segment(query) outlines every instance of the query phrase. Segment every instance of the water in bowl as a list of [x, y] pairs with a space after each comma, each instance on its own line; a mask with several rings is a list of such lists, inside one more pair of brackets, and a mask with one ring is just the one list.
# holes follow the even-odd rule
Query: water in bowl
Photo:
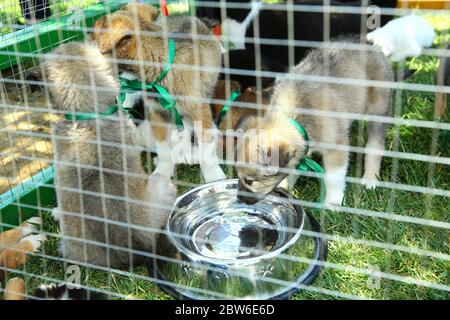
[[288, 226], [300, 227], [299, 219], [290, 203], [270, 196], [254, 205], [248, 205], [237, 201], [237, 189], [226, 189], [201, 195], [186, 206], [178, 210], [171, 222], [170, 230], [183, 234], [179, 242], [183, 248], [197, 255], [222, 262], [243, 260], [263, 256], [284, 246], [295, 234], [296, 229], [292, 230]]

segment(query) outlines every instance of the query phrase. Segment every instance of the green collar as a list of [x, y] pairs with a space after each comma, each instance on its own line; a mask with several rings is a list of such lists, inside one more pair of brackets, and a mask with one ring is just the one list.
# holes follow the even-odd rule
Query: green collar
[[318, 176], [320, 185], [320, 203], [323, 203], [325, 197], [326, 191], [323, 180], [324, 169], [316, 162], [312, 159], [306, 156], [309, 150], [308, 141], [309, 143], [309, 137], [305, 128], [299, 123], [293, 119], [289, 119], [290, 123], [295, 126], [297, 130], [304, 139], [306, 143], [305, 151], [305, 155], [300, 161], [296, 169], [300, 171], [313, 171], [319, 174]]
[[230, 108], [232, 103], [240, 96], [239, 91], [235, 89], [235, 90], [232, 91], [230, 96], [226, 103], [220, 111], [218, 116], [217, 127], [219, 127], [224, 118], [228, 112]]
[[119, 97], [118, 105], [110, 106], [105, 112], [99, 113], [88, 113], [66, 114], [65, 115], [66, 120], [74, 120], [78, 121], [95, 119], [111, 115], [118, 111], [119, 107], [131, 116], [130, 110], [127, 108], [123, 108], [123, 103], [126, 97], [126, 93], [140, 91], [145, 89], [159, 93], [158, 100], [165, 109], [171, 111], [177, 125], [182, 126], [183, 125], [181, 117], [175, 108], [175, 101], [166, 89], [158, 84], [161, 80], [165, 78], [170, 70], [175, 58], [176, 50], [176, 46], [173, 39], [169, 39], [169, 49], [167, 62], [162, 71], [153, 83], [143, 85], [140, 81], [134, 80], [128, 80], [121, 78], [119, 79], [121, 88], [121, 91]]
[[65, 119], [68, 120], [82, 121], [83, 120], [90, 120], [99, 118], [112, 115], [118, 111], [118, 106], [110, 106], [105, 112], [97, 113], [78, 113], [74, 114], [70, 113], [65, 114]]
[[153, 83], [143, 83], [138, 80], [128, 80], [123, 78], [119, 78], [120, 82], [121, 90], [118, 103], [121, 108], [128, 112], [130, 111], [122, 107], [124, 101], [127, 93], [146, 90], [158, 93], [157, 100], [163, 108], [171, 112], [173, 118], [177, 126], [183, 127], [182, 117], [175, 108], [176, 102], [167, 89], [159, 84], [167, 75], [170, 70], [175, 59], [176, 49], [176, 45], [174, 39], [168, 39], [168, 54], [167, 61], [162, 71]]

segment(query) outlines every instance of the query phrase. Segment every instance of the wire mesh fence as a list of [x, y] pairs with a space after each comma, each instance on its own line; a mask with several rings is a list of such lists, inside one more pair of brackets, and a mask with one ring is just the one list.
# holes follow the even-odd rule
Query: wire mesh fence
[[[0, 289], [5, 299], [18, 290], [20, 298], [41, 299], [52, 297], [134, 299], [202, 298], [385, 299], [448, 299], [450, 144], [447, 96], [450, 92], [450, 2], [296, 0], [259, 2], [245, 1], [44, 1], [45, 20], [29, 19], [21, 1], [0, 1], [1, 132], [0, 139], [1, 168], [0, 257]], [[27, 0], [29, 10], [37, 4]], [[24, 287], [14, 287], [22, 279]]]

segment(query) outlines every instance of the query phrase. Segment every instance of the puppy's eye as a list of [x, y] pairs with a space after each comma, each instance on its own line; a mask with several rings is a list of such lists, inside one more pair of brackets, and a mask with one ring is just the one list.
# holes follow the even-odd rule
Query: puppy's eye
[[245, 184], [251, 186], [253, 184], [253, 180], [247, 179], [243, 179]]

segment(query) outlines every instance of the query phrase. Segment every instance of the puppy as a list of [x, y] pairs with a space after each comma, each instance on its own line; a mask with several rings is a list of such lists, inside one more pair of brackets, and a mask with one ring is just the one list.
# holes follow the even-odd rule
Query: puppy
[[[97, 20], [94, 26], [94, 38], [103, 54], [114, 54], [117, 59], [128, 60], [134, 64], [118, 64], [120, 71], [128, 73], [143, 82], [150, 83], [156, 80], [162, 70], [162, 66], [166, 63], [168, 47], [167, 38], [163, 36], [167, 32], [184, 34], [182, 39], [174, 38], [176, 46], [176, 52], [174, 64], [165, 78], [161, 80], [160, 84], [167, 89], [172, 96], [178, 97], [176, 107], [183, 119], [184, 128], [190, 132], [194, 131], [194, 124], [201, 129], [194, 132], [197, 139], [201, 145], [199, 159], [201, 171], [206, 182], [222, 179], [226, 178], [218, 163], [218, 157], [215, 153], [216, 139], [213, 133], [214, 126], [209, 105], [203, 100], [211, 98], [217, 78], [221, 62], [221, 53], [220, 44], [212, 33], [201, 21], [194, 17], [161, 17], [160, 25], [149, 23], [124, 15], [120, 11]], [[173, 172], [175, 162], [172, 158], [173, 150], [170, 145], [168, 131], [159, 123], [151, 123], [143, 128], [144, 136], [148, 136], [148, 127], [152, 129], [152, 134], [156, 141], [154, 145], [159, 159], [156, 171], [165, 174]], [[172, 125], [170, 113], [162, 108], [154, 99], [150, 99], [148, 121], [156, 117], [164, 124]], [[194, 34], [210, 37], [206, 40], [196, 38]], [[140, 63], [145, 61], [147, 63], [141, 68]], [[136, 30], [145, 33], [135, 33]]]
[[[111, 267], [118, 267], [142, 263], [145, 258], [129, 250], [152, 251], [158, 232], [166, 223], [170, 207], [175, 199], [175, 188], [168, 177], [153, 173], [149, 178], [141, 164], [140, 152], [133, 147], [129, 120], [120, 111], [118, 115], [103, 116], [96, 119], [75, 121], [63, 121], [55, 125], [53, 132], [56, 162], [56, 173], [55, 182], [58, 203], [57, 214], [60, 222], [61, 244], [60, 250], [66, 259], [97, 265]], [[49, 95], [53, 109], [66, 113], [101, 113], [116, 104], [119, 86], [114, 77], [111, 65], [96, 47], [80, 43], [68, 43], [60, 46], [42, 61], [41, 66], [43, 79], [49, 83]]]
[[385, 26], [367, 34], [367, 40], [380, 47], [385, 56], [388, 57], [393, 61], [398, 61], [403, 60], [408, 57], [415, 57], [421, 55], [422, 51], [422, 48], [431, 46], [432, 45], [436, 35], [432, 26], [422, 17], [414, 15], [408, 15], [391, 21], [385, 25]]
[[[322, 154], [325, 173], [326, 198], [324, 203], [331, 207], [342, 204], [345, 187], [345, 178], [348, 165], [349, 153], [344, 147], [349, 145], [349, 131], [352, 120], [323, 115], [314, 115], [314, 111], [321, 112], [341, 112], [385, 116], [389, 115], [391, 90], [383, 88], [367, 87], [363, 86], [312, 82], [305, 80], [296, 80], [282, 79], [276, 82], [269, 110], [264, 117], [251, 117], [244, 121], [239, 128], [243, 130], [243, 135], [238, 140], [238, 158], [240, 163], [236, 167], [239, 178], [239, 199], [248, 203], [254, 203], [272, 191], [288, 174], [273, 167], [294, 170], [305, 155], [305, 139], [291, 120], [295, 120], [305, 128], [312, 143], [310, 150], [318, 151]], [[366, 52], [338, 49], [315, 49], [297, 66], [292, 71], [292, 75], [299, 75], [333, 77], [341, 79], [392, 81], [393, 75], [388, 62], [381, 52]], [[369, 137], [366, 147], [377, 150], [384, 150], [386, 124], [371, 121], [368, 125]], [[381, 156], [369, 152], [365, 158], [365, 173], [362, 181], [368, 186], [375, 186], [380, 168]], [[314, 146], [314, 143], [323, 143], [327, 146]], [[343, 39], [343, 41], [358, 41], [354, 39]], [[336, 150], [334, 145], [345, 149]]]

